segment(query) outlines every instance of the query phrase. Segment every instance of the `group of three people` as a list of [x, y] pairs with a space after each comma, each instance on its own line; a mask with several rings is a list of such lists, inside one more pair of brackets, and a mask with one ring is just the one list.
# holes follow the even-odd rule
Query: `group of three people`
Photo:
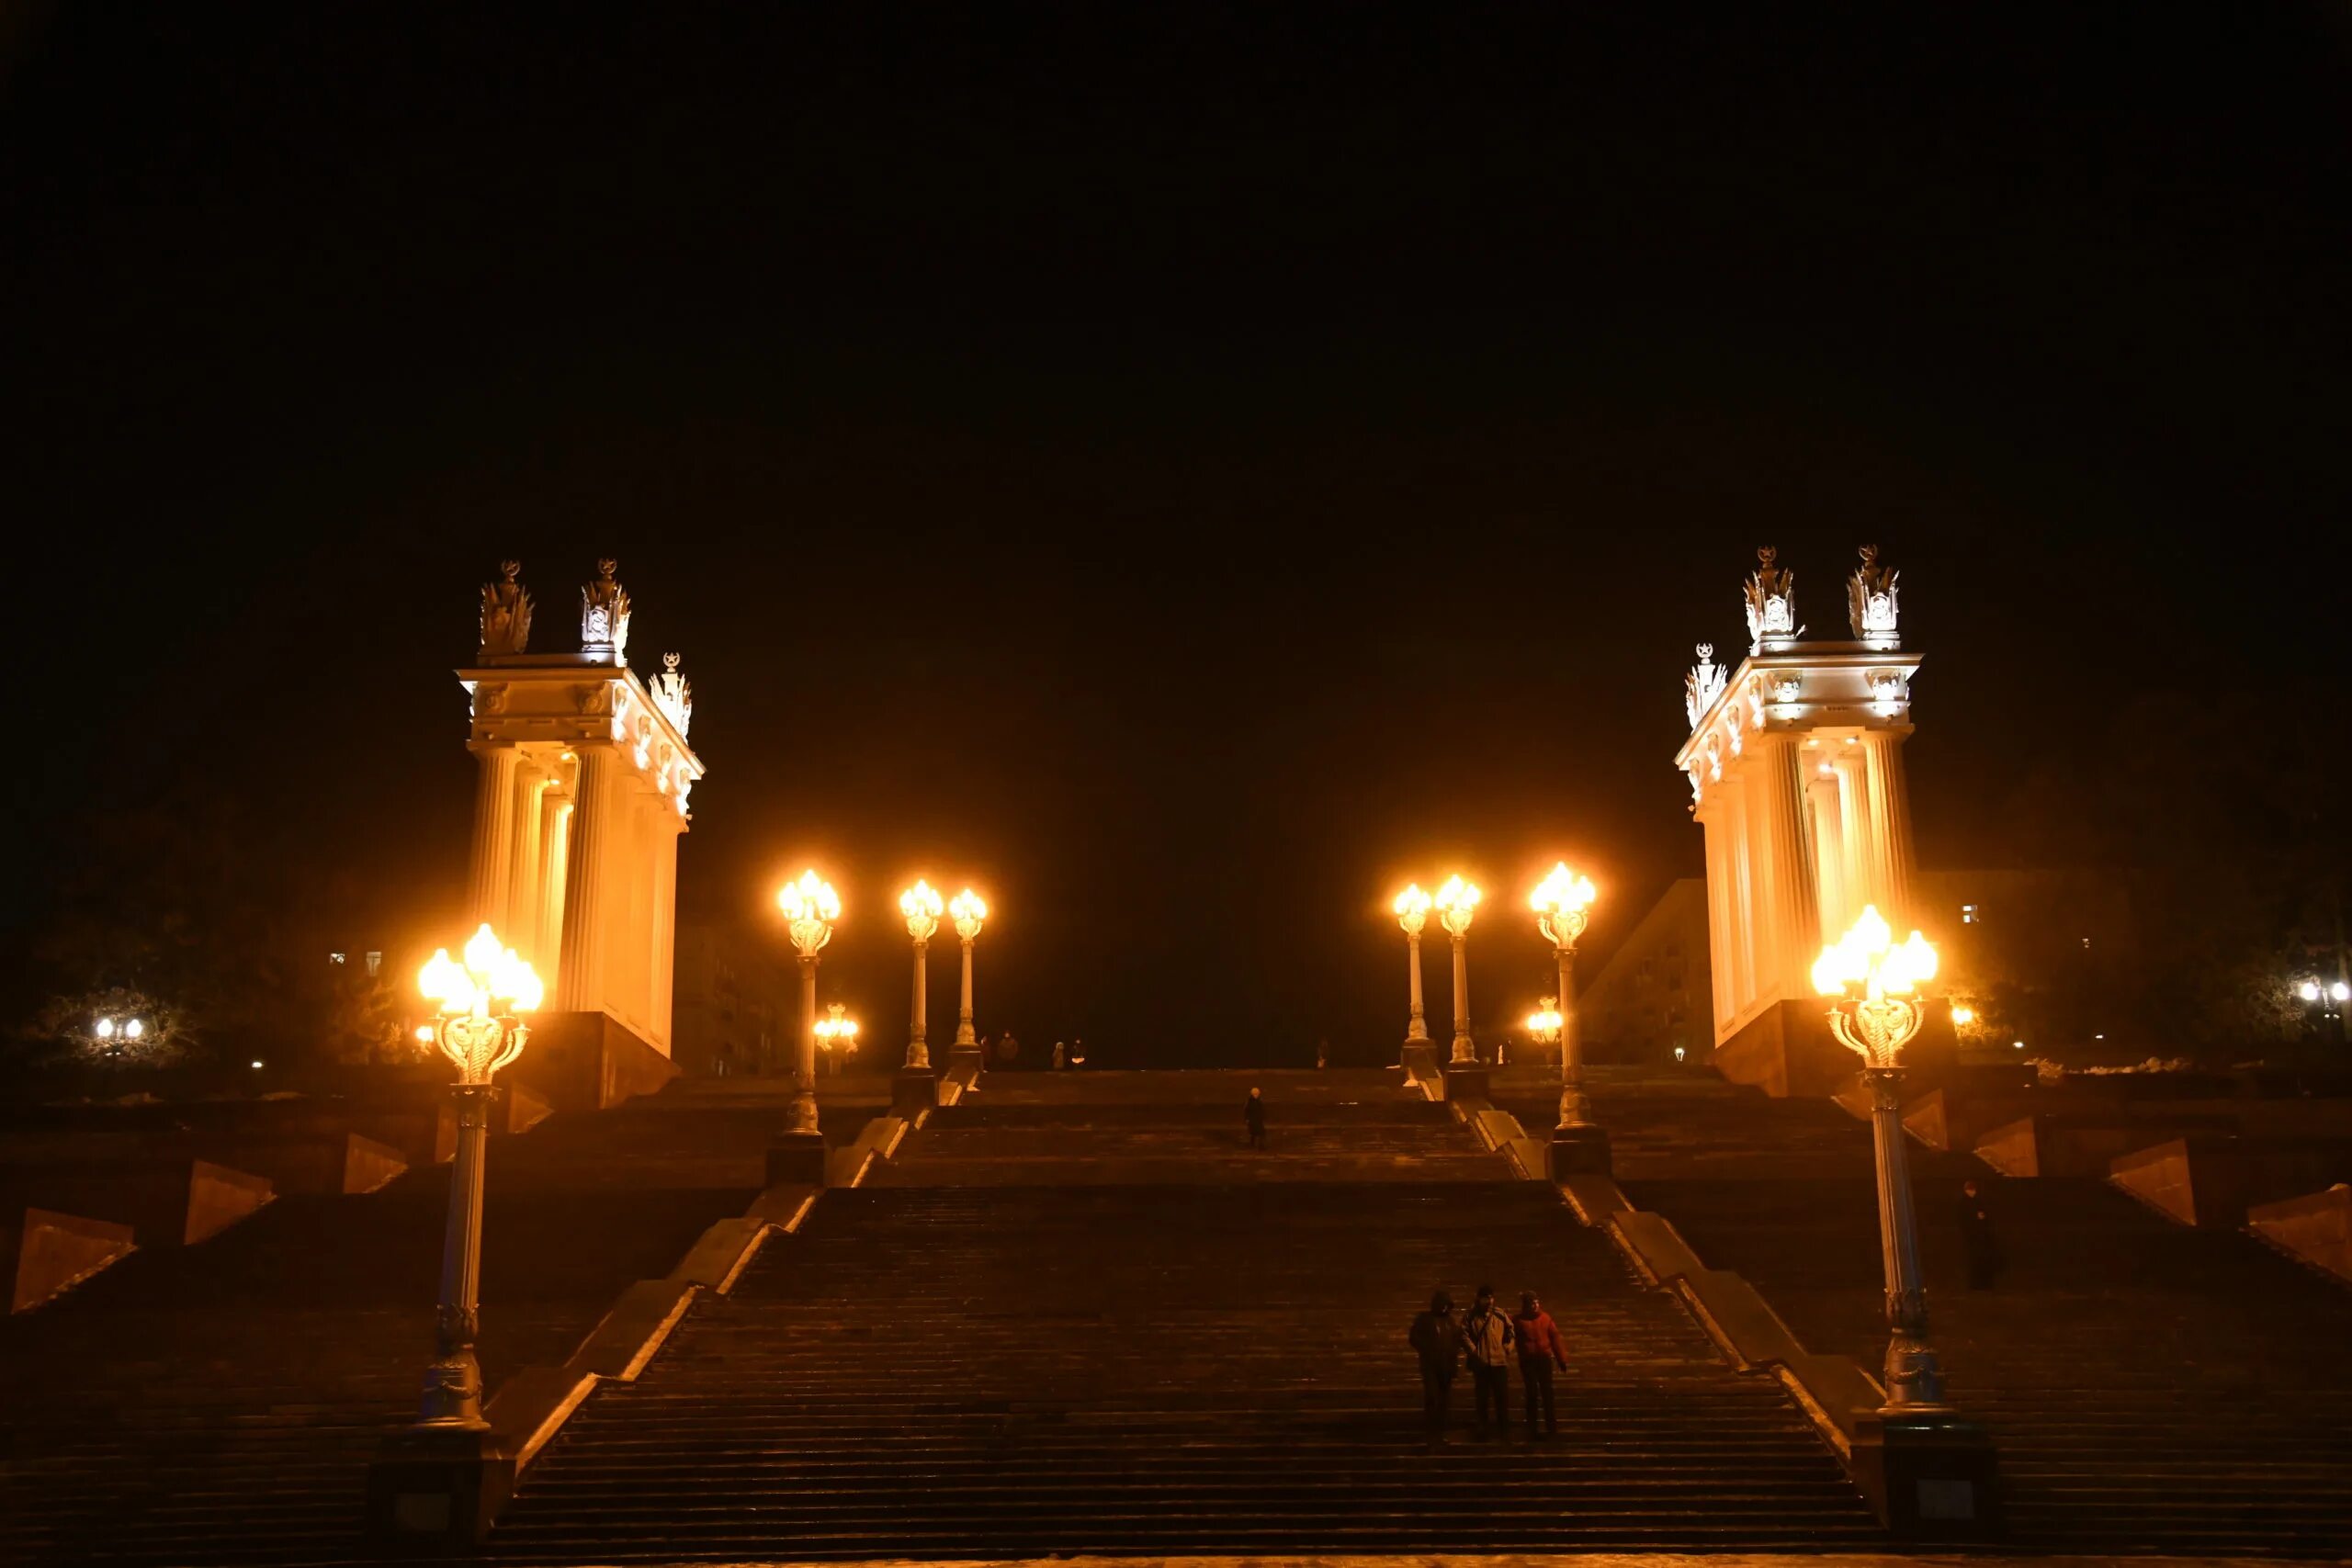
[[1470, 1311], [1457, 1323], [1451, 1293], [1442, 1289], [1433, 1293], [1429, 1309], [1414, 1320], [1408, 1338], [1419, 1358], [1429, 1442], [1434, 1447], [1445, 1441], [1452, 1386], [1465, 1358], [1474, 1380], [1476, 1436], [1509, 1433], [1510, 1369], [1515, 1360], [1525, 1387], [1525, 1426], [1530, 1441], [1557, 1435], [1554, 1372], [1566, 1370], [1565, 1346], [1556, 1325], [1532, 1292], [1521, 1292], [1518, 1314], [1508, 1315], [1498, 1307], [1492, 1286], [1480, 1285]]

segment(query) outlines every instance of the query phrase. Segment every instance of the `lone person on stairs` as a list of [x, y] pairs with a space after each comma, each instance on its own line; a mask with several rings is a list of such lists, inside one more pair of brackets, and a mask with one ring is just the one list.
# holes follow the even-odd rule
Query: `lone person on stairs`
[[1966, 1261], [1968, 1289], [1973, 1291], [1992, 1288], [2000, 1267], [2000, 1256], [1990, 1218], [1989, 1202], [1974, 1179], [1964, 1181], [1958, 1209]]
[[1417, 1353], [1424, 1394], [1424, 1413], [1428, 1441], [1432, 1450], [1443, 1443], [1452, 1384], [1458, 1371], [1464, 1345], [1463, 1332], [1453, 1317], [1453, 1303], [1449, 1292], [1442, 1289], [1434, 1292], [1428, 1310], [1414, 1319], [1408, 1340]]
[[1514, 1319], [1521, 1371], [1524, 1385], [1527, 1435], [1531, 1441], [1538, 1437], [1538, 1407], [1540, 1403], [1544, 1438], [1557, 1436], [1554, 1378], [1555, 1368], [1566, 1371], [1564, 1345], [1556, 1325], [1532, 1292], [1521, 1292], [1520, 1309]]
[[1244, 1116], [1249, 1147], [1262, 1150], [1266, 1147], [1265, 1108], [1261, 1089], [1252, 1086], [1245, 1104]]
[[1510, 1318], [1497, 1308], [1493, 1288], [1483, 1283], [1478, 1289], [1473, 1309], [1464, 1319], [1463, 1332], [1473, 1375], [1476, 1435], [1483, 1438], [1487, 1435], [1490, 1404], [1496, 1432], [1507, 1437], [1510, 1424], [1508, 1406], [1510, 1362], [1517, 1334]]

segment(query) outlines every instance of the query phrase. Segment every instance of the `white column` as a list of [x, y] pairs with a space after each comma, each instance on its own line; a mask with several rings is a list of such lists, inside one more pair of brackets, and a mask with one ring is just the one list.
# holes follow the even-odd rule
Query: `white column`
[[1408, 933], [1409, 996], [1408, 1028], [1407, 1039], [1408, 1043], [1427, 1043], [1429, 1039], [1425, 1019], [1419, 932]]
[[1788, 736], [1769, 734], [1756, 737], [1748, 773], [1756, 787], [1755, 846], [1761, 850], [1761, 895], [1756, 911], [1758, 939], [1758, 997], [1783, 1001], [1802, 998], [1810, 993], [1809, 969], [1819, 949], [1819, 908], [1803, 831], [1804, 797], [1798, 783], [1799, 749]]
[[1758, 975], [1756, 925], [1758, 885], [1754, 840], [1756, 815], [1748, 797], [1751, 792], [1736, 778], [1728, 775], [1720, 785], [1724, 791], [1726, 818], [1733, 829], [1726, 845], [1728, 863], [1729, 922], [1734, 938], [1732, 944], [1734, 1017], [1749, 1010], [1758, 998]]
[[654, 874], [651, 1020], [656, 1034], [653, 1043], [666, 1054], [673, 1053], [675, 927], [675, 885], [678, 840], [686, 826], [668, 796], [661, 796], [657, 802], [660, 813], [654, 831]]
[[610, 982], [612, 905], [619, 893], [613, 879], [616, 840], [624, 829], [616, 818], [626, 805], [620, 762], [610, 742], [582, 744], [578, 749], [578, 782], [569, 839], [561, 940], [560, 985], [558, 1006], [560, 1010], [600, 1010]]
[[543, 815], [539, 857], [537, 940], [538, 962], [545, 966], [542, 976], [551, 995], [560, 995], [560, 953], [569, 864], [569, 845], [574, 802], [567, 787], [559, 783], [551, 784], [542, 805]]
[[1869, 731], [1862, 739], [1869, 786], [1871, 856], [1875, 873], [1872, 892], [1881, 912], [1894, 925], [1917, 919], [1910, 902], [1915, 863], [1905, 778], [1900, 750], [1903, 735], [1888, 731]]
[[1702, 821], [1704, 840], [1713, 1032], [1710, 1037], [1720, 1043], [1721, 1033], [1739, 1010], [1735, 992], [1736, 967], [1732, 949], [1736, 938], [1731, 927], [1732, 895], [1730, 860], [1732, 829], [1719, 799]]
[[1810, 751], [1804, 753], [1805, 793], [1821, 928], [1824, 931], [1843, 931], [1850, 922], [1842, 818], [1840, 785], [1833, 767]]
[[1869, 849], [1870, 840], [1868, 786], [1864, 757], [1858, 744], [1841, 746], [1834, 765], [1839, 795], [1844, 885], [1847, 890], [1845, 919], [1835, 929], [1841, 934], [1864, 906], [1876, 900], [1876, 877]]
[[469, 920], [474, 923], [503, 921], [507, 913], [506, 895], [512, 851], [518, 750], [512, 743], [492, 743], [478, 749], [479, 774], [468, 893]]
[[649, 807], [653, 799], [639, 775], [624, 771], [624, 834], [616, 846], [619, 875], [628, 894], [626, 907], [616, 911], [614, 940], [616, 976], [625, 1015], [642, 1039], [650, 1034], [653, 928], [653, 872]]
[[975, 1046], [977, 1043], [974, 1027], [973, 973], [973, 939], [962, 939], [961, 971], [958, 1024], [955, 1043], [958, 1046]]
[[1467, 998], [1466, 957], [1466, 932], [1454, 935], [1453, 941], [1453, 1032], [1450, 1059], [1453, 1065], [1469, 1065], [1476, 1062], [1476, 1048], [1471, 1028]]
[[538, 941], [543, 904], [541, 843], [544, 822], [543, 798], [550, 782], [540, 765], [526, 756], [516, 783], [504, 919], [498, 930], [525, 959], [537, 964], [542, 962]]

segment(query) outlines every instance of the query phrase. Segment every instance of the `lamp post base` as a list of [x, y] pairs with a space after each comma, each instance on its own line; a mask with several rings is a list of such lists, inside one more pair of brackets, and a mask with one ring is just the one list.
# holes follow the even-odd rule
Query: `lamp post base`
[[1401, 1057], [1402, 1065], [1408, 1077], [1416, 1079], [1432, 1079], [1440, 1076], [1440, 1066], [1436, 1044], [1428, 1039], [1408, 1039], [1403, 1044]]
[[1890, 1407], [1855, 1413], [1849, 1463], [1855, 1482], [1888, 1529], [1901, 1540], [1931, 1541], [1979, 1541], [1997, 1538], [2003, 1530], [1997, 1483], [1997, 1452], [1984, 1428], [1948, 1409]]
[[1483, 1064], [1448, 1064], [1442, 1074], [1444, 1098], [1450, 1101], [1464, 1100], [1486, 1100], [1489, 1094], [1489, 1069]]
[[503, 1438], [487, 1429], [415, 1427], [391, 1434], [381, 1442], [368, 1470], [367, 1506], [368, 1536], [378, 1546], [404, 1554], [470, 1554], [486, 1538], [492, 1523], [514, 1492], [516, 1459]]
[[907, 1067], [901, 1069], [893, 1079], [892, 1109], [896, 1115], [910, 1119], [923, 1111], [938, 1106], [938, 1079], [928, 1067]]
[[825, 1183], [827, 1148], [821, 1134], [816, 1132], [788, 1131], [773, 1133], [766, 1155], [766, 1182], [768, 1186], [793, 1185], [822, 1187]]
[[1576, 1175], [1610, 1174], [1611, 1168], [1610, 1139], [1606, 1128], [1586, 1123], [1574, 1126], [1558, 1126], [1553, 1130], [1548, 1156], [1550, 1177], [1556, 1181]]

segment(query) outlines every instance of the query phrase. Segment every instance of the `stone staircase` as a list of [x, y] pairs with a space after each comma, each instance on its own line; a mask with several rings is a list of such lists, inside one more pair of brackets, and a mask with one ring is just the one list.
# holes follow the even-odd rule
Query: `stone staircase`
[[[1955, 1403], [1990, 1428], [1999, 1447], [2011, 1545], [2038, 1551], [2352, 1554], [2352, 1294], [2240, 1234], [2183, 1228], [2095, 1179], [2001, 1179], [1968, 1156], [1939, 1156], [1914, 1143], [1911, 1152], [1934, 1332]], [[1778, 1100], [1712, 1080], [1627, 1076], [1596, 1083], [1595, 1109], [1614, 1134], [1620, 1179], [1630, 1200], [1669, 1219], [1709, 1266], [1744, 1273], [1810, 1348], [1849, 1355], [1875, 1372], [1883, 1351], [1876, 1209], [1867, 1127], [1827, 1101]], [[1960, 1180], [1973, 1175], [1988, 1188], [2007, 1267], [1993, 1292], [1967, 1292], [1956, 1218]]]
[[[1642, 1289], [1602, 1234], [1581, 1227], [1548, 1185], [1518, 1181], [1443, 1110], [1400, 1091], [1393, 1074], [1000, 1076], [910, 1139], [876, 1186], [827, 1194], [801, 1232], [767, 1248], [729, 1296], [704, 1298], [637, 1382], [600, 1390], [536, 1463], [492, 1540], [494, 1557], [537, 1562], [1144, 1553], [1818, 1549], [1878, 1542], [1879, 1532], [1838, 1465], [1775, 1382], [1732, 1372], [1669, 1296]], [[1437, 1283], [1464, 1300], [1479, 1279], [1543, 1294], [1564, 1326], [1572, 1364], [1560, 1384], [1561, 1438], [1424, 1450], [1407, 1323]], [[1238, 1107], [1251, 1081], [1267, 1089], [1271, 1148], [1244, 1147]]]
[[[196, 1247], [140, 1252], [41, 1309], [0, 1323], [0, 1562], [114, 1562], [187, 1565], [357, 1560], [366, 1467], [382, 1433], [413, 1416], [416, 1382], [428, 1352], [448, 1181], [447, 1166], [413, 1170], [376, 1193], [345, 1197], [284, 1196], [250, 1220]], [[712, 1221], [741, 1213], [759, 1190], [774, 1108], [661, 1095], [601, 1112], [560, 1112], [527, 1134], [492, 1138], [487, 1180], [481, 1357], [491, 1389], [521, 1366], [563, 1361], [630, 1282], [666, 1275]], [[827, 1107], [828, 1136], [853, 1137], [873, 1106]]]

